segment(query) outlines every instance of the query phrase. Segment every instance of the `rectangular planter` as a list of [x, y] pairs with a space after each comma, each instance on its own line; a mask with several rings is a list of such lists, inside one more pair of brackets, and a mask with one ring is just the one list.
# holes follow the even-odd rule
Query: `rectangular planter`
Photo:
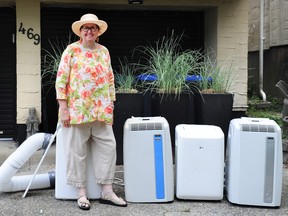
[[175, 155], [175, 129], [178, 124], [191, 124], [195, 123], [194, 110], [194, 95], [191, 93], [181, 93], [180, 97], [174, 94], [155, 94], [151, 96], [151, 112], [152, 116], [159, 116], [163, 117], [168, 121], [170, 130], [171, 139], [173, 155]]
[[233, 94], [229, 93], [217, 94], [197, 94], [199, 93], [195, 94], [195, 120], [196, 124], [208, 125], [212, 125], [219, 126], [222, 130], [225, 136], [225, 140], [226, 142], [230, 122], [232, 117], [233, 105]]
[[[136, 93], [116, 93], [116, 100], [114, 104], [114, 118], [113, 129], [116, 141], [117, 149], [117, 162], [116, 160], [117, 165], [122, 165], [123, 163], [123, 131], [124, 125], [127, 119], [133, 117], [131, 116], [138, 117], [143, 117], [150, 116], [150, 94]], [[136, 139], [135, 142], [137, 142]]]

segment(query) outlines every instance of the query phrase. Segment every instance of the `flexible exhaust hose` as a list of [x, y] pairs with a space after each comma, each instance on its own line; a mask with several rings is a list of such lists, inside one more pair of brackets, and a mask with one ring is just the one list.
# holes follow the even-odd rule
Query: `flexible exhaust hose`
[[[33, 175], [14, 176], [16, 173], [29, 158], [38, 150], [43, 149], [45, 150], [47, 146], [52, 135], [45, 133], [36, 133], [28, 138], [19, 146], [15, 152], [13, 152], [1, 166], [0, 169], [0, 192], [13, 192], [25, 190], [29, 182]], [[54, 186], [55, 182], [55, 173], [50, 172], [45, 174], [38, 174], [36, 175], [32, 185], [31, 184], [31, 189], [36, 189], [49, 188]]]

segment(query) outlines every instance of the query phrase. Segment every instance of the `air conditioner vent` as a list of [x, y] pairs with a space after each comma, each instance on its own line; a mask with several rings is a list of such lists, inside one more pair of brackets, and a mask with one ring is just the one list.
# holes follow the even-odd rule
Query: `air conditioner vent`
[[266, 132], [275, 133], [276, 131], [274, 127], [275, 126], [262, 124], [258, 125], [259, 124], [243, 124], [241, 125], [241, 129], [242, 131], [251, 132]]
[[156, 130], [163, 130], [163, 126], [162, 123], [150, 123], [144, 122], [146, 123], [136, 123], [130, 124], [130, 131], [139, 131]]

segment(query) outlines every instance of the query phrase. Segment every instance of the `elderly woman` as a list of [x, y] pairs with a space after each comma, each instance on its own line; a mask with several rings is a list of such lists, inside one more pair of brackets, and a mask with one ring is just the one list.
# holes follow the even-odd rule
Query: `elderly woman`
[[56, 79], [56, 88], [57, 100], [59, 104], [59, 118], [63, 126], [63, 133], [66, 139], [65, 148], [67, 159], [67, 184], [77, 188], [79, 197], [77, 203], [80, 209], [86, 210], [90, 210], [90, 203], [87, 197], [86, 188], [86, 170], [87, 146], [90, 145], [92, 154], [94, 171], [97, 183], [102, 185], [102, 190], [99, 201], [101, 203], [119, 206], [127, 206], [127, 202], [114, 194], [112, 186], [115, 172], [116, 158], [116, 143], [112, 128], [115, 96], [114, 77], [111, 65], [110, 55], [108, 49], [98, 43], [98, 37], [106, 31], [108, 26], [106, 22], [98, 19], [97, 15], [91, 14], [85, 14], [77, 21], [72, 24], [72, 29], [75, 34], [80, 37], [80, 40], [67, 46], [64, 52], [63, 52]]

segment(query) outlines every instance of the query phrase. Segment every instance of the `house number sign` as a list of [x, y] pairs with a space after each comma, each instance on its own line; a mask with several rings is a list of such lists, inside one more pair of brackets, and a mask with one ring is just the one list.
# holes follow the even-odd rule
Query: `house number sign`
[[27, 30], [24, 26], [23, 28], [23, 24], [21, 21], [20, 26], [18, 30], [20, 32], [22, 32], [22, 34], [26, 34], [27, 38], [33, 40], [34, 40], [34, 44], [37, 45], [40, 43], [40, 35], [36, 33], [35, 35], [33, 28], [28, 28]]

